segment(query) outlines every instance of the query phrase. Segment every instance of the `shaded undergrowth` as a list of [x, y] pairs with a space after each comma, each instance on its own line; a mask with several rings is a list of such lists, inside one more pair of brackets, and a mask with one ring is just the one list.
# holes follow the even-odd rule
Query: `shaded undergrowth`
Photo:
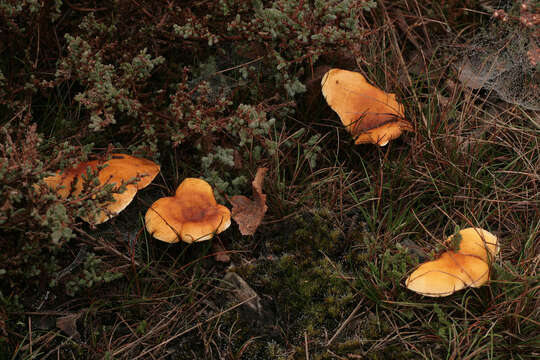
[[[190, 2], [186, 4], [120, 1], [112, 5], [105, 2], [59, 3], [58, 9], [25, 1], [20, 9], [8, 1], [0, 1], [6, 45], [0, 45], [0, 79], [2, 135], [0, 177], [2, 183], [0, 211], [0, 359], [91, 358], [249, 359], [534, 358], [540, 355], [540, 294], [538, 266], [540, 250], [540, 126], [537, 113], [506, 102], [491, 89], [469, 89], [458, 81], [464, 48], [475, 33], [518, 31], [527, 40], [531, 30], [512, 18], [506, 25], [490, 18], [491, 2], [459, 1], [402, 4], [334, 1], [332, 10], [321, 2]], [[185, 176], [203, 176], [215, 186], [217, 197], [225, 203], [226, 195], [250, 192], [249, 183], [258, 165], [270, 168], [263, 187], [269, 210], [255, 236], [242, 237], [235, 226], [210, 241], [194, 244], [165, 244], [152, 239], [143, 226], [144, 212], [157, 197], [170, 195]], [[91, 198], [61, 200], [51, 194], [39, 197], [32, 186], [48, 173], [113, 148], [158, 160], [163, 170], [152, 186], [139, 192], [133, 204], [111, 221], [96, 228], [80, 222], [79, 215], [96, 207]], [[329, 66], [360, 70], [377, 86], [397, 94], [416, 130], [382, 148], [354, 144], [320, 94], [320, 77]], [[489, 286], [461, 291], [445, 298], [426, 298], [408, 291], [402, 283], [414, 266], [444, 250], [444, 238], [469, 225], [482, 227], [499, 236], [502, 251], [494, 263]], [[69, 328], [58, 326], [58, 319], [74, 315]], [[505, 11], [519, 17], [520, 9], [507, 7]], [[217, 259], [226, 252], [230, 260]]]

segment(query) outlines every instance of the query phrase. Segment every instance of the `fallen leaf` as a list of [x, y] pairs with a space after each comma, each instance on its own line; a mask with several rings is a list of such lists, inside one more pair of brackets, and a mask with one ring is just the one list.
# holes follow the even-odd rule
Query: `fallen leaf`
[[230, 261], [230, 257], [227, 252], [223, 245], [217, 242], [213, 242], [212, 246], [212, 250], [214, 253], [214, 257], [216, 261], [225, 263], [229, 263]]
[[60, 317], [56, 319], [56, 327], [61, 330], [69, 336], [75, 339], [79, 339], [80, 335], [77, 329], [76, 321], [81, 317], [81, 313], [75, 313]]
[[55, 328], [56, 326], [56, 321], [57, 317], [56, 316], [48, 315], [33, 315], [35, 316], [31, 316], [31, 321], [33, 330], [34, 329], [43, 330], [47, 330], [47, 331]]
[[247, 301], [244, 305], [259, 315], [262, 315], [263, 309], [259, 295], [254, 291], [244, 279], [237, 274], [233, 272], [227, 272], [223, 279], [232, 287], [234, 295], [239, 302]]
[[230, 198], [229, 200], [233, 206], [232, 211], [232, 217], [238, 224], [242, 235], [253, 235], [260, 224], [267, 210], [266, 201], [266, 195], [262, 193], [262, 184], [268, 168], [258, 168], [254, 180], [252, 181], [253, 193], [253, 201], [242, 195], [237, 195]]

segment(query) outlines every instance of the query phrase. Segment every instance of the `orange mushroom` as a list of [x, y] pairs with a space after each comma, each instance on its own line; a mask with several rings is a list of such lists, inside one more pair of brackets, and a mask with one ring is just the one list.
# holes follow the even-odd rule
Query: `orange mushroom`
[[[67, 169], [52, 176], [44, 178], [44, 182], [52, 189], [63, 199], [67, 198], [70, 194], [76, 196], [82, 192], [84, 181], [83, 177], [89, 168], [93, 173], [97, 171], [97, 175], [99, 182], [98, 189], [108, 184], [114, 184], [114, 190], [125, 184], [125, 191], [118, 193], [113, 193], [114, 200], [100, 204], [101, 209], [98, 214], [94, 224], [99, 224], [104, 222], [115, 216], [129, 205], [133, 199], [137, 191], [149, 185], [159, 172], [160, 166], [150, 160], [139, 158], [124, 154], [112, 154], [112, 158], [106, 161], [96, 160], [81, 163], [73, 168]], [[92, 222], [87, 218], [82, 219], [88, 222]], [[105, 167], [98, 170], [100, 165]]]
[[499, 251], [499, 246], [497, 237], [491, 233], [481, 228], [474, 228], [470, 227], [462, 230], [458, 233], [449, 237], [445, 242], [449, 244], [457, 251], [461, 254], [475, 256], [489, 264]]
[[154, 202], [145, 215], [146, 230], [159, 240], [171, 243], [177, 242], [181, 239], [185, 242], [189, 243], [211, 239], [215, 233], [220, 233], [229, 227], [231, 222], [231, 214], [228, 208], [217, 203], [213, 194], [212, 188], [205, 180], [194, 178], [186, 178], [178, 187], [174, 196], [161, 198]]
[[448, 251], [440, 255], [438, 259], [426, 262], [422, 264], [410, 275], [406, 281], [407, 288], [420, 294], [425, 296], [438, 297], [447, 296], [466, 287], [478, 287], [486, 283], [489, 279], [489, 267], [485, 261], [473, 256], [463, 255], [452, 251]]
[[499, 247], [497, 237], [485, 230], [478, 228], [467, 228], [449, 237], [445, 242], [454, 248], [443, 253], [438, 259], [421, 264], [407, 279], [405, 283], [407, 288], [424, 296], [439, 297], [450, 295], [457, 291], [467, 287], [480, 287], [489, 281], [491, 260], [498, 252]]
[[345, 127], [351, 134], [355, 140], [355, 144], [372, 143], [383, 147], [390, 141], [400, 136], [403, 131], [413, 131], [413, 127], [404, 117], [404, 107], [396, 99], [395, 94], [387, 93], [368, 83], [363, 75], [359, 73], [335, 68], [328, 71], [323, 77], [321, 82], [323, 95], [331, 108], [337, 113]]

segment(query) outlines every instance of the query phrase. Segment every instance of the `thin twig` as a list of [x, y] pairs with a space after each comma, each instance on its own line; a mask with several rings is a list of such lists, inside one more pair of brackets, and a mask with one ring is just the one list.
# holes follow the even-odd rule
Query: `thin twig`
[[28, 319], [29, 337], [29, 349], [30, 355], [32, 358], [33, 353], [32, 346], [32, 327], [31, 316], [29, 316]]
[[265, 57], [262, 56], [260, 56], [257, 58], [249, 61], [232, 67], [221, 70], [214, 73], [211, 75], [215, 75], [230, 71], [235, 69], [243, 67], [259, 61]]
[[306, 360], [309, 360], [309, 353], [308, 338], [307, 331], [304, 331], [304, 336], [305, 350]]
[[94, 12], [108, 10], [108, 8], [107, 7], [93, 8], [88, 8], [82, 7], [72, 4], [67, 0], [64, 0], [67, 6], [74, 10], [84, 12]]
[[[87, 238], [87, 239], [92, 241], [93, 243], [98, 242], [103, 248], [108, 250], [118, 256], [124, 258], [127, 262], [132, 262], [132, 259], [119, 251], [105, 242], [101, 237], [96, 238], [87, 233], [83, 230], [79, 228], [75, 228], [76, 231]], [[140, 263], [133, 259], [133, 263], [138, 266], [142, 266], [141, 265]]]
[[342, 331], [354, 317], [360, 308], [362, 304], [362, 300], [359, 301], [359, 302], [347, 318], [340, 326], [336, 331], [332, 337], [327, 343], [326, 346], [330, 346], [331, 344], [335, 339]]

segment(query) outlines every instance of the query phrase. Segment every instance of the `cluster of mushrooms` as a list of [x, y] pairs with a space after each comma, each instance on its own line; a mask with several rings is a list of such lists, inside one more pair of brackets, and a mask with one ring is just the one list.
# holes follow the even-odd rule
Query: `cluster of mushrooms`
[[[404, 117], [404, 107], [396, 99], [395, 94], [387, 93], [368, 83], [362, 74], [340, 69], [330, 69], [322, 79], [322, 93], [330, 107], [337, 113], [343, 124], [353, 137], [356, 144], [369, 143], [384, 146], [401, 135], [402, 131], [414, 131], [413, 126]], [[448, 238], [445, 243], [450, 250], [443, 253], [435, 260], [426, 262], [417, 267], [404, 282], [407, 288], [425, 296], [435, 297], [446, 296], [467, 287], [479, 287], [489, 281], [491, 264], [499, 250], [499, 244], [496, 236], [483, 229], [470, 227]], [[171, 243], [182, 241], [189, 243], [211, 239], [214, 235], [227, 229], [231, 223], [231, 213], [228, 208], [216, 202], [211, 186], [202, 179], [186, 178], [178, 187], [174, 196], [159, 199], [152, 204], [145, 216], [146, 229], [154, 238]], [[96, 219], [83, 219], [98, 224], [103, 223], [123, 210], [133, 199], [137, 191], [149, 185], [160, 171], [160, 166], [151, 161], [122, 154], [113, 154], [108, 161], [95, 160], [79, 164], [75, 167], [43, 179], [50, 189], [54, 189], [61, 198], [81, 194], [83, 187], [83, 177], [89, 169], [97, 173], [101, 187], [112, 183], [116, 189], [125, 185], [125, 191], [113, 193], [114, 201], [102, 203]]]
[[[329, 105], [338, 115], [342, 123], [354, 138], [356, 144], [369, 143], [384, 147], [390, 141], [400, 136], [403, 131], [414, 131], [412, 125], [404, 117], [404, 107], [396, 99], [395, 94], [388, 93], [368, 83], [364, 76], [360, 73], [339, 69], [331, 69], [324, 76], [321, 83], [323, 95]], [[478, 287], [488, 282], [490, 274], [490, 266], [499, 249], [497, 237], [485, 230], [478, 228], [466, 228], [447, 239], [445, 243], [450, 250], [443, 253], [438, 259], [421, 264], [406, 280], [405, 285], [409, 289], [425, 296], [439, 297], [448, 295], [467, 287]]]
[[[231, 214], [227, 207], [217, 204], [211, 187], [205, 180], [194, 178], [186, 178], [178, 187], [174, 196], [161, 198], [154, 202], [148, 210], [145, 217], [146, 230], [158, 239], [172, 244], [180, 239], [188, 243], [210, 239], [215, 233], [219, 233], [228, 228], [231, 222]], [[117, 215], [131, 203], [137, 191], [149, 185], [160, 171], [160, 166], [152, 161], [123, 154], [112, 154], [110, 159], [106, 161], [93, 160], [81, 163], [74, 167], [49, 177], [44, 178], [44, 182], [62, 198], [66, 198], [70, 195], [77, 196], [82, 192], [84, 180], [82, 176], [87, 174], [88, 168], [97, 173], [99, 184], [98, 189], [111, 183], [117, 191], [120, 186], [125, 186], [125, 191], [112, 193], [114, 200], [99, 204], [100, 209], [95, 219], [82, 219], [95, 224], [100, 224]]]

